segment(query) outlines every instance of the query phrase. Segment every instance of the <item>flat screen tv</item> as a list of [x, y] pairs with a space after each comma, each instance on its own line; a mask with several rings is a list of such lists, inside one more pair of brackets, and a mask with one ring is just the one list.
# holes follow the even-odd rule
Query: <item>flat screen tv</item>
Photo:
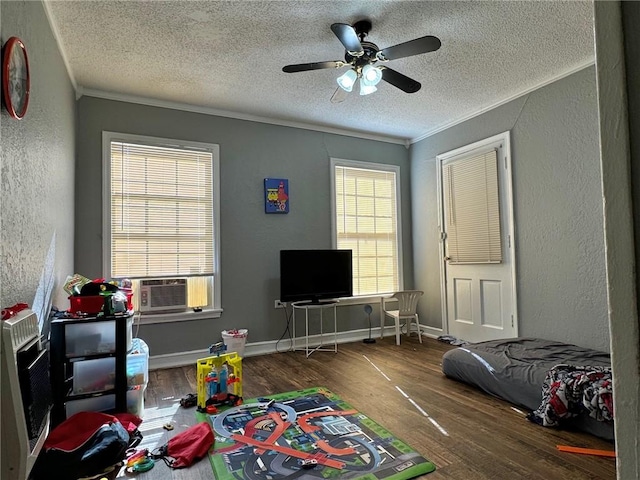
[[309, 301], [315, 303], [325, 300], [353, 296], [352, 265], [352, 250], [280, 250], [280, 301], [286, 302]]

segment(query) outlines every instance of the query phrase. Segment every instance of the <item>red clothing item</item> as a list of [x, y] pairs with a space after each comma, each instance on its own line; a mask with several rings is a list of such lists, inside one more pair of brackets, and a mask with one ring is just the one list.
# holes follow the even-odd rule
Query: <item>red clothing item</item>
[[104, 425], [120, 421], [115, 416], [96, 412], [79, 412], [68, 418], [51, 431], [43, 444], [43, 448], [46, 450], [53, 448], [61, 451], [70, 452], [79, 448], [92, 438], [98, 429]]
[[178, 434], [169, 440], [166, 446], [166, 454], [174, 459], [170, 466], [173, 468], [181, 468], [190, 466], [197, 461], [205, 457], [213, 446], [214, 442], [214, 436], [209, 424], [205, 422], [201, 422]]

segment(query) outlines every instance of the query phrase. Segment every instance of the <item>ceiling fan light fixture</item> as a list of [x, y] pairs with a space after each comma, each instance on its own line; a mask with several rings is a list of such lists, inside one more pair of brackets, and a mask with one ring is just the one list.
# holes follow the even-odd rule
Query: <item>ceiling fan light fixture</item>
[[360, 82], [360, 95], [368, 95], [377, 91], [377, 87], [374, 85], [368, 85], [365, 81], [363, 77]]
[[337, 78], [337, 82], [340, 87], [347, 92], [351, 92], [356, 81], [358, 76], [356, 70], [350, 69], [341, 76]]
[[381, 81], [382, 77], [382, 70], [370, 64], [368, 64], [363, 67], [362, 72], [362, 81], [365, 85], [370, 86], [375, 86]]
[[356, 82], [360, 79], [360, 95], [369, 95], [377, 90], [376, 85], [382, 80], [406, 93], [416, 93], [421, 89], [421, 83], [387, 66], [388, 61], [419, 55], [438, 50], [441, 46], [441, 41], [437, 37], [428, 35], [387, 47], [381, 50], [373, 42], [365, 41], [371, 29], [371, 20], [363, 19], [351, 25], [346, 23], [335, 23], [331, 24], [331, 30], [345, 49], [344, 60], [338, 60], [286, 65], [282, 69], [284, 73], [291, 73], [327, 69], [338, 69], [346, 66], [349, 70], [337, 78], [338, 87], [331, 98], [331, 103], [339, 103], [346, 98], [346, 94], [352, 91]]

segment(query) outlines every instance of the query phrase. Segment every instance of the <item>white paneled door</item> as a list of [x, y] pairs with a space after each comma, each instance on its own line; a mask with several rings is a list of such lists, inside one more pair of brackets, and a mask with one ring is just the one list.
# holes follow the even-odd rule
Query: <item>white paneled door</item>
[[443, 326], [449, 334], [467, 341], [476, 342], [517, 336], [517, 319], [515, 273], [515, 263], [509, 134], [505, 133], [438, 156], [439, 215], [442, 242], [440, 251], [443, 259], [441, 274], [443, 297], [443, 317], [447, 323]]

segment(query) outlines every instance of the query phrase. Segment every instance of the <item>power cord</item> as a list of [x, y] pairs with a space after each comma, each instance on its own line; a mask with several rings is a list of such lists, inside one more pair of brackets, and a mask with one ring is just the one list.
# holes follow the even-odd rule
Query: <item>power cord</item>
[[279, 343], [283, 340], [288, 332], [288, 336], [291, 346], [293, 342], [292, 332], [290, 328], [293, 309], [292, 309], [291, 313], [288, 313], [286, 303], [283, 306], [283, 313], [285, 317], [286, 325], [285, 329], [281, 337], [277, 340], [275, 348], [277, 353], [282, 353], [289, 350], [280, 351], [278, 348]]

